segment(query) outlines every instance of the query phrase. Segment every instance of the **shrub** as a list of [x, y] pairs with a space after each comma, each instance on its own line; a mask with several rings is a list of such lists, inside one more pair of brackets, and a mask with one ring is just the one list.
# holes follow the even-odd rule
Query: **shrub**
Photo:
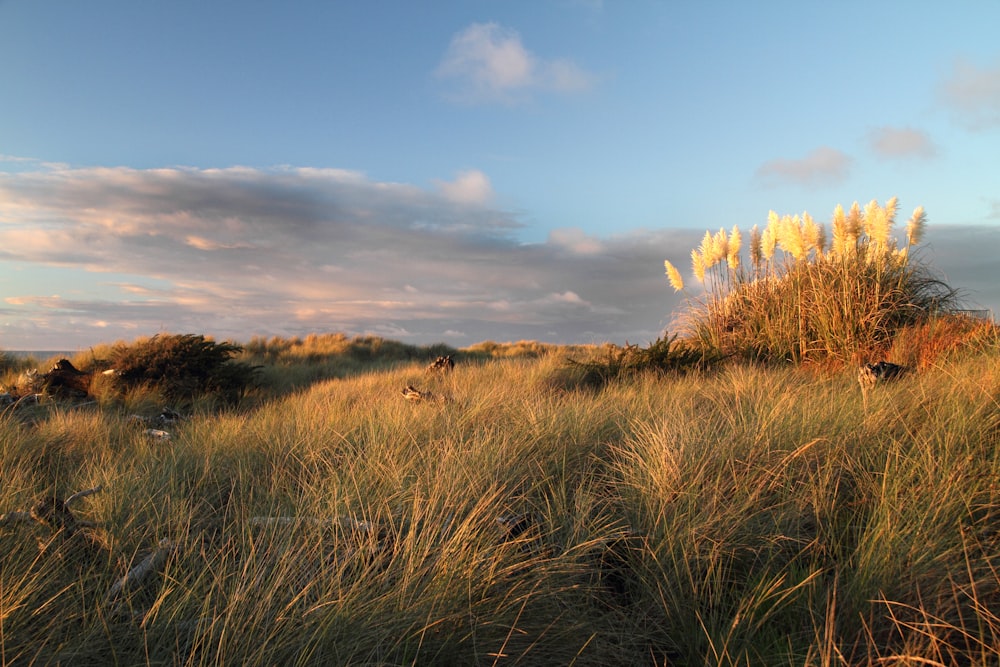
[[[693, 275], [707, 286], [704, 296], [691, 302], [691, 309], [681, 318], [684, 332], [703, 346], [758, 361], [853, 361], [888, 349], [896, 332], [957, 307], [958, 293], [936, 277], [915, 253], [926, 224], [925, 212], [918, 206], [906, 227], [906, 243], [900, 248], [893, 234], [897, 205], [895, 197], [882, 206], [873, 200], [863, 209], [855, 202], [848, 214], [838, 205], [832, 220], [832, 238], [828, 241], [825, 228], [808, 214], [780, 217], [772, 211], [766, 229], [752, 228], [749, 239], [749, 266], [741, 262], [742, 235], [736, 226], [731, 232], [706, 233], [701, 246], [691, 252]], [[667, 274], [674, 289], [683, 290], [683, 281], [677, 269], [667, 261]]]
[[203, 394], [216, 395], [228, 401], [236, 401], [255, 383], [256, 367], [243, 363], [231, 361], [231, 357], [243, 350], [241, 346], [228, 342], [217, 343], [200, 335], [185, 334], [181, 335], [159, 335], [138, 340], [129, 345], [122, 343], [113, 346], [106, 364], [117, 371], [118, 380], [123, 389], [147, 388], [159, 391], [167, 401], [190, 399]]

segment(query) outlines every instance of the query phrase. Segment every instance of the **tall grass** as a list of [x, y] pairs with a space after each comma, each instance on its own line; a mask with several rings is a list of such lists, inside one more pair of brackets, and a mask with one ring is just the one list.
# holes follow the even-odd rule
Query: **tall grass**
[[[152, 440], [119, 406], [44, 404], [29, 424], [9, 413], [0, 419], [0, 511], [25, 510], [41, 497], [104, 485], [74, 509], [107, 548], [86, 558], [41, 525], [9, 522], [0, 529], [0, 660], [13, 664], [663, 664], [988, 664], [1000, 661], [1000, 578], [996, 573], [1000, 534], [997, 435], [1000, 431], [1000, 357], [994, 343], [893, 385], [876, 387], [865, 406], [852, 374], [818, 377], [797, 370], [733, 365], [711, 374], [629, 373], [590, 389], [560, 355], [459, 364], [450, 376], [428, 376], [422, 359], [323, 381], [245, 409], [202, 411], [172, 427], [172, 441]], [[109, 604], [107, 590], [164, 538], [174, 545], [162, 570]], [[409, 383], [431, 391], [441, 399], [410, 404], [399, 393]]]
[[[832, 216], [832, 237], [808, 214], [780, 217], [772, 211], [764, 231], [755, 226], [749, 234], [749, 252], [742, 253], [742, 234], [736, 226], [731, 232], [707, 233], [700, 247], [692, 251], [692, 271], [706, 286], [704, 297], [692, 299], [682, 324], [685, 335], [707, 348], [753, 360], [828, 361], [853, 362], [887, 351], [897, 331], [949, 312], [958, 305], [958, 292], [941, 281], [920, 258], [918, 250], [927, 220], [922, 207], [917, 208], [907, 224], [905, 242], [895, 239], [896, 198], [891, 198], [883, 207], [873, 200], [862, 209], [856, 202], [847, 214], [839, 205]], [[667, 275], [675, 289], [683, 289], [683, 280], [676, 268], [667, 261]]]

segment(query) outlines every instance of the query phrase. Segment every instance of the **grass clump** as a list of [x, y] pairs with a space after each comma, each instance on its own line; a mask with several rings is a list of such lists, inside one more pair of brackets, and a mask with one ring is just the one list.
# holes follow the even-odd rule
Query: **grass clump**
[[[852, 362], [889, 349], [894, 336], [904, 328], [919, 325], [958, 306], [958, 293], [935, 276], [916, 254], [927, 220], [922, 207], [917, 208], [907, 224], [905, 241], [901, 246], [893, 234], [898, 203], [893, 197], [883, 206], [874, 200], [862, 209], [856, 201], [848, 213], [839, 205], [832, 218], [832, 237], [808, 214], [780, 217], [772, 211], [763, 232], [755, 225], [749, 236], [749, 264], [742, 261], [743, 237], [737, 226], [730, 232], [706, 233], [701, 246], [691, 252], [693, 275], [707, 286], [705, 295], [694, 301], [684, 320], [685, 333], [702, 345], [725, 354], [759, 361], [826, 362]], [[677, 269], [667, 261], [667, 274], [674, 289], [683, 289], [683, 281]]]

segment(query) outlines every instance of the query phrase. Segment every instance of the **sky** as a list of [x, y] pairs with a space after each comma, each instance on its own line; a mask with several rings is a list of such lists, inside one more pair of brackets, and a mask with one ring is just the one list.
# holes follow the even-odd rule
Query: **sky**
[[[559, 343], [646, 343], [656, 339], [699, 294], [686, 259], [706, 231], [766, 224], [769, 210], [829, 221], [836, 205], [899, 197], [902, 224], [918, 204], [928, 211], [928, 232], [920, 256], [974, 307], [1000, 311], [1000, 4], [994, 0], [792, 2], [603, 0], [267, 1], [0, 0], [0, 350], [69, 350], [160, 333], [199, 333], [230, 340], [336, 332], [376, 335], [414, 344], [531, 340]], [[665, 258], [684, 268], [689, 288], [677, 295], [663, 274]]]

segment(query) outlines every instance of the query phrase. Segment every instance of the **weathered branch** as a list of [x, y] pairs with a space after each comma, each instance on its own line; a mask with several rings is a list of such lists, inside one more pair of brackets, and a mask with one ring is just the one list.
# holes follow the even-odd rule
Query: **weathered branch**
[[168, 556], [176, 547], [169, 539], [164, 538], [159, 541], [158, 548], [148, 555], [141, 561], [127, 572], [123, 577], [114, 583], [108, 593], [106, 600], [107, 605], [112, 603], [122, 591], [135, 585], [145, 579], [148, 575], [161, 567]]
[[[35, 515], [30, 511], [13, 511], [0, 515], [0, 526], [37, 520]], [[67, 511], [70, 504], [76, 501], [99, 492], [103, 490], [103, 484], [96, 487], [87, 489], [74, 493], [61, 503], [60, 511]], [[89, 527], [95, 525], [91, 522], [85, 521], [75, 521], [77, 527]]]
[[64, 505], [68, 506], [75, 501], [100, 492], [103, 490], [103, 485], [99, 485], [93, 488], [80, 491], [73, 494], [64, 500]]

